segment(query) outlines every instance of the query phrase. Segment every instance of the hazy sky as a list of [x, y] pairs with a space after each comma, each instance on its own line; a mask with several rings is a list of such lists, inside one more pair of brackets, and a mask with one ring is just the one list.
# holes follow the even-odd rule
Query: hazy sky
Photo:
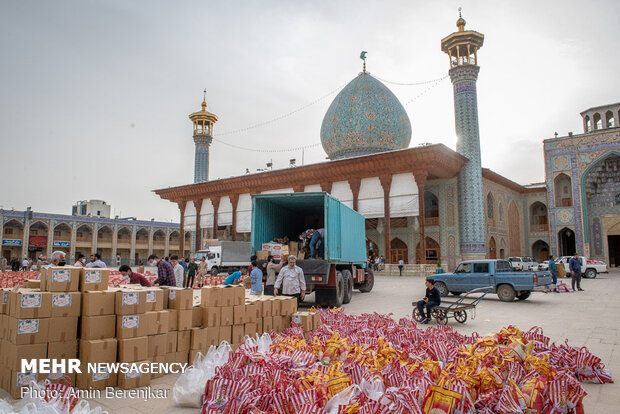
[[[178, 206], [157, 197], [151, 190], [193, 182], [194, 154], [190, 113], [200, 109], [203, 88], [207, 89], [208, 110], [219, 116], [214, 133], [239, 129], [283, 115], [345, 85], [361, 71], [360, 51], [367, 50], [368, 72], [389, 81], [412, 83], [443, 77], [449, 69], [448, 57], [440, 51], [440, 40], [455, 30], [460, 5], [468, 27], [486, 35], [479, 57], [478, 98], [483, 165], [521, 184], [543, 181], [542, 139], [571, 132], [582, 133], [581, 110], [619, 101], [618, 52], [620, 1], [394, 1], [179, 1], [5, 0], [0, 3], [0, 166], [0, 206], [6, 209], [31, 207], [36, 211], [70, 214], [72, 203], [84, 199], [105, 199], [117, 214], [145, 219], [178, 220]], [[412, 146], [427, 142], [456, 146], [452, 87], [448, 78], [415, 100], [428, 86], [388, 86], [405, 105], [412, 123]], [[318, 143], [321, 121], [335, 93], [311, 107], [267, 126], [220, 137], [231, 144], [260, 149], [288, 148]], [[211, 179], [234, 176], [262, 167], [273, 158], [274, 168], [286, 168], [291, 157], [301, 162], [301, 152], [273, 154], [241, 151], [216, 142], [211, 147]], [[305, 164], [324, 161], [326, 154], [321, 147], [305, 150]]]

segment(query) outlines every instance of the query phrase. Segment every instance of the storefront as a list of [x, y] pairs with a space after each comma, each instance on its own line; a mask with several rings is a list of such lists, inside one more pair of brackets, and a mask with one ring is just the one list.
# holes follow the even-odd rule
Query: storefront
[[2, 256], [6, 258], [9, 263], [12, 258], [20, 258], [22, 251], [22, 245], [23, 243], [21, 239], [2, 239]]

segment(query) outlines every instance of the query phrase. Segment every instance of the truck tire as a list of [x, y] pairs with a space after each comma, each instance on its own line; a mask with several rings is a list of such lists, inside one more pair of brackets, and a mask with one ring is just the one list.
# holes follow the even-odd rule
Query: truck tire
[[316, 298], [316, 304], [323, 307], [338, 307], [342, 306], [343, 301], [344, 297], [345, 287], [345, 281], [343, 276], [341, 272], [337, 270], [336, 275], [336, 287], [328, 289], [317, 289], [315, 294]]
[[449, 292], [447, 287], [445, 283], [441, 282], [435, 282], [434, 286], [439, 290], [441, 296], [443, 297], [448, 296]]
[[372, 291], [372, 290], [374, 286], [374, 282], [375, 280], [373, 271], [371, 269], [367, 269], [367, 272], [366, 279], [363, 283], [356, 286], [357, 289], [361, 292], [366, 293]]
[[590, 268], [586, 270], [584, 274], [585, 278], [593, 279], [597, 277], [597, 273], [596, 269]]
[[521, 293], [517, 295], [517, 299], [520, 301], [526, 300], [531, 294], [530, 290], [525, 292], [521, 292]]
[[503, 284], [497, 287], [497, 294], [500, 300], [504, 302], [511, 302], [515, 299], [516, 295], [516, 293], [513, 287], [509, 285], [505, 284]]
[[217, 276], [219, 273], [219, 268], [217, 267], [212, 267], [211, 271], [211, 275], [213, 276]]
[[343, 273], [342, 274], [344, 279], [345, 285], [343, 301], [344, 304], [350, 303], [353, 293], [353, 279], [350, 270], [346, 269], [341, 272]]

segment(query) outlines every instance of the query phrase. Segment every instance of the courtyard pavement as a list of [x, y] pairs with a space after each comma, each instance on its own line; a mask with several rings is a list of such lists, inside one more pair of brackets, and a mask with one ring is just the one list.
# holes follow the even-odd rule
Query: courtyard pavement
[[[474, 319], [470, 317], [463, 326], [450, 319], [449, 325], [465, 335], [476, 331], [481, 335], [493, 333], [508, 325], [514, 325], [525, 331], [534, 326], [541, 326], [552, 341], [562, 344], [566, 338], [570, 345], [579, 347], [586, 346], [611, 370], [615, 380], [620, 381], [620, 269], [614, 269], [609, 273], [600, 275], [595, 279], [582, 280], [584, 292], [570, 293], [534, 293], [527, 301], [507, 303], [500, 302], [495, 295], [490, 295], [479, 304]], [[411, 302], [424, 296], [424, 278], [417, 277], [378, 276], [372, 293], [362, 293], [355, 291], [351, 303], [344, 306], [347, 313], [357, 314], [375, 312], [384, 314], [391, 313], [395, 319], [411, 316], [412, 309]], [[172, 399], [172, 390], [177, 376], [169, 375], [151, 381], [152, 389], [170, 389], [170, 396], [167, 400], [109, 399], [102, 398], [90, 401], [92, 405], [98, 405], [112, 413], [198, 413], [198, 409], [176, 407]], [[620, 382], [612, 384], [583, 384], [588, 394], [584, 401], [585, 413], [616, 414], [620, 412]], [[307, 297], [303, 307], [312, 306], [314, 299], [314, 294]]]

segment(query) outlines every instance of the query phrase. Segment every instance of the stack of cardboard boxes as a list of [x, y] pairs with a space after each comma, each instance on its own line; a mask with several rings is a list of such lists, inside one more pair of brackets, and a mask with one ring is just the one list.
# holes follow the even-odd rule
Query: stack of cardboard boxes
[[271, 243], [264, 243], [262, 246], [262, 250], [256, 251], [257, 259], [260, 260], [267, 260], [268, 256], [272, 255], [276, 261], [281, 260], [286, 261], [290, 255], [294, 255], [298, 260], [302, 260], [306, 257], [303, 251], [299, 251], [299, 243], [295, 241], [291, 241], [287, 244]]
[[164, 307], [167, 308], [169, 326], [167, 334], [165, 363], [187, 363], [189, 354], [192, 324], [193, 326], [193, 290], [173, 287], [163, 287]]

